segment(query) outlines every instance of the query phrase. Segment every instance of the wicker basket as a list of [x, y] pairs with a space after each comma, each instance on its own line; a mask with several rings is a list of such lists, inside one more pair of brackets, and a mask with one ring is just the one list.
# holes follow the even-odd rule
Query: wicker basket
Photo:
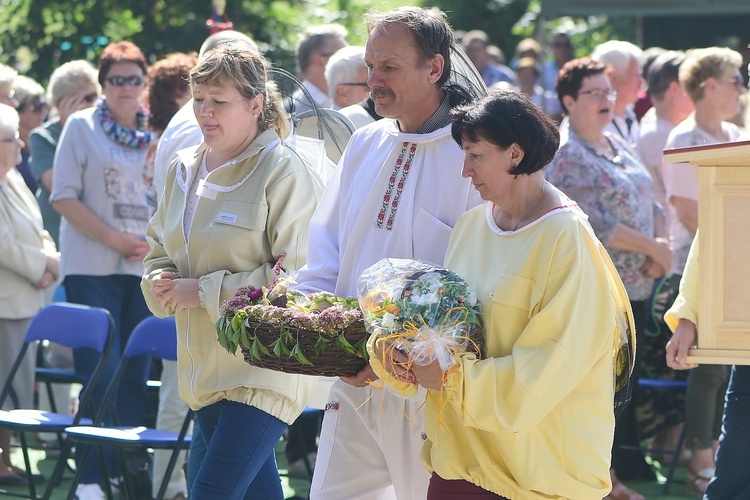
[[[254, 358], [247, 347], [240, 345], [246, 362], [256, 367], [282, 372], [296, 374], [322, 376], [348, 376], [355, 375], [366, 366], [367, 360], [356, 354], [351, 354], [335, 345], [335, 340], [338, 335], [322, 335], [331, 340], [331, 344], [319, 354], [316, 353], [315, 345], [321, 335], [317, 332], [291, 327], [285, 327], [294, 338], [302, 353], [313, 365], [303, 364], [294, 357], [285, 355], [278, 356], [273, 353], [260, 355], [261, 359]], [[260, 342], [270, 350], [270, 346], [278, 339], [281, 333], [279, 326], [256, 321], [248, 320], [249, 330], [253, 332]], [[364, 323], [361, 319], [342, 330], [346, 339], [351, 345], [355, 345], [369, 336], [365, 329]]]

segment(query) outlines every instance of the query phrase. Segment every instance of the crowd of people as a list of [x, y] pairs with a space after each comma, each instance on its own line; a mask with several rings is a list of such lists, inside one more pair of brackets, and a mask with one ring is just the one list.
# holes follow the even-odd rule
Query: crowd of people
[[[366, 46], [349, 46], [347, 29], [335, 24], [311, 27], [301, 33], [297, 51], [299, 85], [292, 93], [276, 84], [258, 44], [244, 34], [225, 30], [208, 37], [197, 53], [171, 54], [150, 64], [136, 44], [121, 40], [105, 46], [96, 68], [84, 60], [66, 62], [53, 72], [46, 87], [0, 64], [0, 335], [8, 341], [0, 359], [0, 377], [6, 377], [32, 318], [60, 285], [68, 301], [109, 309], [117, 327], [111, 356], [93, 398], [101, 399], [135, 325], [150, 315], [176, 317], [178, 360], [162, 363], [157, 428], [178, 430], [189, 406], [196, 411], [190, 452], [169, 478], [166, 498], [283, 498], [275, 452], [286, 432], [289, 471], [313, 464], [310, 497], [317, 500], [372, 499], [554, 498], [634, 500], [645, 498], [624, 483], [656, 480], [655, 470], [639, 447], [647, 439], [661, 449], [674, 447], [685, 425], [686, 493], [715, 499], [750, 492], [750, 482], [735, 470], [748, 453], [739, 397], [725, 407], [725, 394], [744, 394], [746, 372], [740, 367], [686, 364], [685, 354], [696, 338], [698, 188], [695, 166], [665, 164], [662, 150], [737, 141], [747, 136], [742, 55], [724, 46], [679, 51], [643, 50], [626, 41], [608, 41], [576, 59], [569, 34], [555, 33], [549, 41], [549, 59], [536, 39], [522, 39], [508, 64], [484, 31], [454, 32], [442, 11], [404, 7], [366, 14]], [[355, 376], [326, 380], [256, 368], [218, 346], [215, 329], [223, 303], [242, 285], [266, 286], [282, 271], [295, 276], [297, 290], [356, 297], [358, 276], [381, 258], [411, 258], [441, 264], [463, 276], [481, 301], [486, 355], [456, 354], [455, 367], [446, 372], [436, 362], [420, 367], [386, 342], [370, 343], [371, 362]], [[293, 139], [298, 117], [329, 109], [355, 130], [330, 176], [321, 176]], [[636, 389], [624, 412], [614, 412], [617, 342], [636, 346], [630, 387], [641, 377], [688, 380], [688, 392], [664, 397]], [[146, 382], [154, 370], [149, 358], [132, 363], [119, 388], [116, 406], [119, 425], [142, 425], [146, 417]], [[104, 471], [118, 471], [110, 452], [107, 467], [88, 459], [75, 494], [79, 500], [103, 499]], [[27, 473], [10, 462], [11, 432], [0, 428], [0, 484], [19, 485]], [[99, 358], [91, 351], [67, 352], [80, 379], [88, 381]], [[16, 404], [30, 406], [35, 368], [31, 355], [22, 369]], [[154, 457], [154, 495], [170, 457], [158, 451]], [[325, 411], [301, 414], [320, 390], [326, 393]], [[737, 441], [728, 448], [720, 438], [722, 417]]]

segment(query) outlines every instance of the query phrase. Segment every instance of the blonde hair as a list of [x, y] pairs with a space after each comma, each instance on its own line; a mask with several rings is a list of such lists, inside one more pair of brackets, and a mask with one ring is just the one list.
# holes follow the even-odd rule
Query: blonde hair
[[246, 43], [228, 42], [219, 45], [214, 49], [208, 52], [204, 56], [190, 72], [190, 83], [191, 89], [196, 83], [222, 87], [229, 85], [233, 87], [248, 101], [260, 94], [264, 97], [262, 110], [258, 120], [259, 130], [263, 131], [274, 128], [280, 137], [284, 138], [289, 134], [291, 127], [286, 115], [283, 105], [282, 97], [274, 82], [268, 81], [266, 67], [266, 59]]
[[708, 78], [719, 78], [728, 69], [739, 68], [743, 62], [742, 56], [734, 50], [724, 47], [711, 47], [695, 49], [688, 51], [686, 60], [680, 65], [679, 74], [679, 81], [690, 98], [694, 103], [700, 101], [705, 96], [703, 85]]
[[94, 88], [97, 95], [101, 94], [101, 87], [98, 81], [98, 73], [92, 64], [84, 60], [74, 60], [63, 64], [52, 72], [48, 86], [47, 97], [53, 106], [58, 106], [63, 99], [82, 91], [89, 85]]

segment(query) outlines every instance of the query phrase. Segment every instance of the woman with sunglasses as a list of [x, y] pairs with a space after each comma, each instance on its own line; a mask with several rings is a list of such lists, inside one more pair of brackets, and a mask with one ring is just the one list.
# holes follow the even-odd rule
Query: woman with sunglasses
[[23, 177], [31, 192], [36, 193], [39, 185], [30, 170], [31, 151], [29, 145], [29, 137], [32, 130], [43, 123], [48, 111], [48, 106], [44, 94], [44, 88], [34, 79], [24, 76], [16, 76], [13, 81], [14, 96], [19, 105], [15, 106], [20, 118], [19, 127], [20, 138], [24, 143], [22, 150], [22, 160], [16, 167]]
[[[666, 239], [657, 238], [654, 232], [655, 206], [652, 181], [648, 171], [622, 139], [603, 131], [612, 119], [616, 97], [606, 72], [607, 66], [587, 57], [567, 62], [560, 71], [556, 88], [564, 113], [568, 116], [570, 125], [568, 142], [560, 149], [546, 170], [547, 179], [576, 202], [588, 216], [589, 222], [609, 253], [629, 295], [637, 333], [641, 333], [646, 317], [646, 301], [650, 296], [654, 279], [662, 276], [671, 269], [672, 255]], [[613, 498], [642, 499], [641, 495], [631, 491], [619, 482], [617, 475], [640, 477], [648, 472], [641, 469], [647, 465], [641, 452], [621, 452], [620, 444], [639, 445], [632, 403], [620, 417], [616, 426], [612, 466]], [[635, 387], [638, 375], [638, 361], [631, 380]]]
[[[740, 71], [743, 61], [741, 54], [728, 48], [712, 47], [692, 50], [679, 68], [679, 81], [694, 104], [695, 111], [670, 132], [665, 149], [671, 149], [738, 141], [742, 131], [729, 120], [740, 112], [740, 98], [746, 91], [744, 79]], [[724, 397], [730, 374], [730, 366], [705, 364], [698, 367], [689, 374], [685, 405], [686, 446], [691, 452], [686, 479], [686, 492], [693, 496], [702, 496], [715, 471], [714, 455], [719, 444]], [[697, 167], [687, 164], [665, 164], [664, 169], [664, 182], [669, 211], [669, 233], [675, 255], [674, 268], [675, 280], [679, 280], [685, 267], [692, 242], [698, 227], [698, 194]]]
[[[150, 314], [140, 290], [140, 278], [144, 269], [142, 261], [149, 249], [144, 237], [151, 212], [147, 203], [147, 184], [143, 175], [146, 153], [153, 136], [146, 128], [148, 112], [140, 103], [147, 66], [145, 58], [139, 48], [130, 42], [117, 42], [107, 46], [100, 57], [98, 79], [105, 94], [93, 107], [73, 113], [65, 123], [54, 162], [52, 205], [63, 217], [61, 228], [62, 271], [67, 301], [108, 309], [116, 323], [116, 335], [100, 387], [92, 387], [95, 398], [101, 398], [135, 326]], [[148, 360], [143, 359], [131, 364], [120, 385], [114, 413], [120, 425], [142, 425], [146, 408], [146, 387]], [[78, 499], [103, 498], [101, 486], [109, 478], [102, 478], [100, 462], [93, 457], [84, 464], [79, 461], [85, 447], [76, 446], [76, 456], [79, 467], [83, 466], [83, 475], [77, 491]], [[90, 377], [97, 361], [97, 355], [87, 350], [75, 350], [74, 355], [76, 373], [85, 381]]]
[[47, 99], [53, 108], [54, 117], [39, 127], [32, 130], [29, 139], [31, 151], [30, 170], [40, 189], [36, 192], [45, 227], [59, 247], [59, 237], [60, 215], [52, 206], [49, 200], [52, 188], [54, 156], [64, 124], [72, 113], [93, 106], [102, 90], [98, 82], [96, 69], [86, 60], [75, 60], [63, 64], [52, 73], [47, 90]]

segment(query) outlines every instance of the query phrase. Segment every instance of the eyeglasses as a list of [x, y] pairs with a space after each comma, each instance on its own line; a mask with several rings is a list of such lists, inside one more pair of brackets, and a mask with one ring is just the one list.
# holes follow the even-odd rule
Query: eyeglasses
[[717, 80], [721, 83], [731, 83], [737, 90], [744, 91], [745, 87], [743, 79], [740, 77], [729, 78], [731, 79], [721, 80]]
[[370, 88], [368, 87], [370, 86], [366, 83], [368, 82], [348, 82], [344, 83], [341, 83], [341, 85], [348, 86], [362, 86]]
[[127, 77], [121, 76], [111, 76], [106, 78], [106, 81], [110, 84], [117, 87], [123, 87], [126, 85], [135, 86], [139, 86], [143, 84], [143, 77], [136, 75]]
[[[737, 76], [727, 79], [715, 79], [719, 83], [730, 83], [734, 86], [736, 90], [745, 91], [744, 81], [741, 76]], [[702, 81], [698, 87], [703, 88], [706, 86], [706, 81]]]
[[98, 93], [93, 92], [89, 94], [88, 94], [83, 97], [83, 99], [85, 102], [90, 104], [96, 101], [98, 97]]
[[612, 102], [616, 101], [617, 97], [617, 91], [612, 90], [608, 89], [595, 89], [591, 90], [578, 92], [577, 96], [584, 96], [582, 95], [590, 96], [591, 99], [597, 101], [603, 98], [607, 100]]
[[44, 111], [48, 109], [48, 103], [44, 100], [36, 100], [31, 104], [27, 103], [23, 103], [18, 106], [17, 111], [20, 113], [28, 109], [35, 113]]

